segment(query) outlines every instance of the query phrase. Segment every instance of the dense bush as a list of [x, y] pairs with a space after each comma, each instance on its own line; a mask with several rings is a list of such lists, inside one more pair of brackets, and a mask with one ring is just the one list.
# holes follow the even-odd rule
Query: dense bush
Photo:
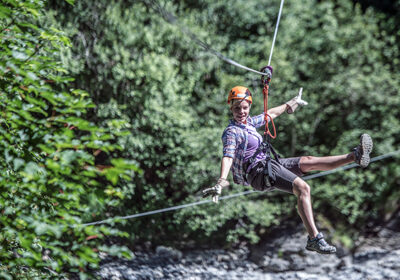
[[[71, 46], [70, 42], [63, 32], [47, 24], [46, 11], [43, 1], [3, 1], [0, 5], [0, 82], [1, 86], [0, 151], [2, 158], [0, 165], [1, 174], [0, 183], [0, 278], [5, 279], [44, 279], [69, 277], [73, 273], [84, 277], [99, 264], [99, 252], [103, 251], [129, 257], [129, 251], [119, 247], [108, 247], [103, 244], [106, 235], [125, 235], [124, 233], [106, 226], [82, 226], [83, 222], [98, 218], [91, 211], [92, 204], [96, 204], [104, 209], [117, 206], [123, 195], [116, 186], [120, 178], [130, 179], [135, 166], [129, 162], [114, 157], [113, 153], [120, 148], [115, 139], [121, 135], [123, 123], [110, 120], [107, 127], [102, 128], [86, 119], [86, 114], [94, 105], [85, 91], [73, 88], [69, 84], [73, 79], [65, 75], [65, 70], [59, 59], [60, 50]], [[96, 155], [101, 153], [108, 154], [107, 162], [96, 162]], [[95, 166], [101, 164], [102, 168]]]
[[[221, 152], [220, 136], [228, 120], [228, 111], [225, 101], [227, 91], [236, 84], [248, 85], [256, 97], [253, 113], [262, 111], [261, 90], [258, 86], [258, 77], [226, 64], [200, 46], [199, 40], [245, 65], [257, 69], [266, 64], [280, 1], [260, 1], [229, 1], [224, 3], [212, 1], [127, 1], [99, 1], [89, 4], [79, 1], [69, 13], [64, 13], [65, 6], [54, 2], [51, 7], [57, 12], [54, 16], [73, 39], [74, 48], [63, 52], [65, 62], [78, 87], [90, 91], [98, 109], [92, 117], [98, 124], [104, 124], [110, 119], [123, 119], [130, 123], [130, 134], [118, 139], [124, 149], [119, 155], [138, 161], [144, 175], [120, 184], [127, 196], [117, 214], [128, 214], [172, 206], [199, 199], [199, 191], [213, 183], [218, 175]], [[384, 15], [371, 9], [362, 10], [350, 1], [308, 1], [286, 2], [272, 62], [275, 69], [271, 89], [270, 106], [281, 104], [296, 94], [300, 86], [304, 87], [304, 98], [311, 104], [293, 115], [280, 117], [277, 121], [279, 138], [273, 143], [284, 156], [311, 154], [318, 156], [349, 152], [357, 143], [360, 133], [369, 132], [377, 143], [374, 156], [395, 150], [399, 143], [398, 132], [399, 127], [397, 89], [399, 85], [398, 72], [398, 48], [392, 44], [396, 34], [380, 29]], [[260, 234], [283, 219], [296, 214], [294, 197], [276, 193], [261, 196], [255, 195], [213, 205], [203, 206], [128, 221], [127, 228], [136, 240], [150, 240], [154, 242], [176, 242], [176, 233], [183, 240], [235, 242], [243, 238], [256, 243]], [[326, 226], [331, 222], [344, 227], [351, 225], [358, 231], [365, 230], [365, 223], [392, 212], [394, 207], [387, 207], [386, 198], [395, 206], [399, 199], [399, 193], [396, 189], [398, 169], [393, 159], [372, 165], [367, 171], [357, 169], [311, 181], [318, 220]], [[390, 50], [397, 55], [389, 66], [387, 54]], [[189, 37], [182, 29], [190, 30], [198, 40]], [[234, 192], [247, 189], [241, 186], [233, 186]]]
[[[67, 31], [74, 47], [62, 52], [64, 64], [75, 79], [75, 86], [89, 91], [97, 107], [89, 119], [105, 127], [111, 118], [129, 122], [129, 134], [117, 139], [123, 149], [118, 155], [137, 161], [144, 174], [119, 184], [125, 196], [124, 205], [113, 214], [128, 214], [156, 209], [198, 200], [200, 190], [214, 183], [218, 175], [221, 152], [220, 136], [228, 121], [229, 113], [226, 104], [226, 92], [236, 84], [248, 85], [255, 95], [254, 114], [262, 111], [261, 90], [258, 86], [259, 77], [224, 63], [183, 32], [182, 27], [188, 28], [199, 39], [226, 55], [245, 65], [258, 69], [267, 62], [278, 9], [279, 1], [156, 1], [104, 1], [92, 3], [77, 2], [73, 9], [54, 1], [50, 2], [54, 13], [48, 18], [55, 25], [60, 21], [60, 29]], [[387, 18], [379, 12], [371, 9], [362, 10], [350, 0], [328, 1], [302, 1], [288, 1], [285, 5], [272, 62], [275, 70], [271, 86], [270, 106], [281, 104], [296, 94], [301, 85], [304, 89], [304, 97], [310, 104], [291, 116], [284, 115], [277, 120], [279, 138], [273, 143], [284, 156], [312, 154], [318, 156], [349, 152], [357, 143], [360, 133], [369, 132], [376, 142], [374, 156], [395, 150], [399, 143], [399, 101], [396, 97], [399, 84], [398, 46], [393, 45], [397, 31], [385, 29], [382, 21]], [[262, 232], [288, 217], [296, 217], [294, 197], [276, 193], [261, 196], [257, 195], [223, 202], [219, 205], [208, 205], [128, 221], [126, 229], [135, 241], [176, 242], [176, 234], [182, 240], [234, 242], [243, 239], [256, 242]], [[391, 212], [399, 200], [397, 161], [390, 159], [372, 165], [368, 170], [356, 169], [309, 182], [312, 186], [318, 220], [326, 226], [330, 223], [348, 228], [350, 225], [359, 232], [366, 229], [365, 224]], [[244, 186], [233, 186], [234, 192], [245, 190]], [[168, 13], [176, 14], [177, 20], [173, 21]], [[393, 61], [388, 60], [388, 53], [393, 54]]]

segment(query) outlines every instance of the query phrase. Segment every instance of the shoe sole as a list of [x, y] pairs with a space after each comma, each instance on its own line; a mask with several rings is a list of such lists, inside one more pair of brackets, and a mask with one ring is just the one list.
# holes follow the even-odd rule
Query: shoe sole
[[332, 254], [336, 253], [336, 249], [333, 251], [320, 251], [316, 249], [307, 247], [304, 248], [309, 251], [314, 251], [321, 254]]
[[360, 166], [364, 168], [368, 166], [370, 162], [370, 158], [369, 154], [372, 152], [373, 144], [372, 138], [367, 134], [362, 134], [360, 138], [360, 144], [362, 148], [362, 155], [360, 161]]

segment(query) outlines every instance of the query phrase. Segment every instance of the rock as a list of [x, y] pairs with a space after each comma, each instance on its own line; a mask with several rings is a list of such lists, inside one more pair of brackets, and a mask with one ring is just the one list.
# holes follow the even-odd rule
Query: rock
[[344, 247], [340, 246], [336, 246], [337, 250], [336, 255], [338, 258], [343, 258], [351, 254], [350, 250]]
[[304, 238], [298, 235], [293, 235], [295, 236], [287, 236], [289, 237], [283, 239], [280, 247], [280, 251], [287, 255], [295, 254], [299, 254], [304, 251], [304, 249], [306, 242]]
[[156, 270], [153, 272], [153, 276], [157, 279], [162, 279], [164, 276], [163, 272], [160, 270]]
[[297, 272], [296, 275], [296, 279], [313, 280], [328, 280], [332, 279], [330, 277], [318, 274], [311, 274], [303, 272]]
[[360, 263], [365, 262], [369, 260], [374, 259], [376, 260], [381, 258], [387, 254], [387, 251], [383, 249], [379, 248], [371, 247], [364, 247], [360, 249], [359, 250], [359, 251], [355, 253], [353, 257], [353, 261], [356, 263]]
[[270, 257], [266, 255], [265, 255], [262, 260], [260, 260], [258, 265], [259, 267], [264, 269], [264, 268], [268, 267], [271, 261], [271, 257]]
[[265, 259], [264, 261], [265, 255], [264, 257], [265, 253], [263, 250], [261, 250], [254, 248], [251, 253], [249, 257], [249, 261], [250, 260], [256, 264], [261, 267], [264, 265]]
[[394, 270], [400, 271], [400, 250], [397, 250], [393, 251], [389, 254], [385, 256], [385, 258], [380, 260], [378, 263], [381, 267], [388, 268]]
[[264, 271], [279, 272], [288, 271], [290, 267], [290, 262], [286, 260], [277, 258], [274, 258], [273, 260], [272, 258], [268, 265], [264, 267]]
[[387, 226], [388, 229], [396, 232], [400, 232], [400, 208], [398, 208], [397, 212], [394, 214], [388, 223]]
[[152, 246], [152, 245], [150, 241], [145, 241], [147, 242], [143, 242], [145, 243], [143, 244], [146, 251], [150, 251]]
[[232, 252], [230, 252], [228, 254], [231, 262], [232, 261], [237, 261], [239, 259], [238, 255]]
[[293, 254], [289, 256], [290, 265], [290, 269], [296, 271], [303, 270], [306, 268], [306, 264], [303, 257], [297, 254]]
[[230, 262], [231, 260], [230, 256], [226, 255], [218, 255], [217, 258], [218, 261], [221, 262]]
[[346, 257], [341, 258], [339, 262], [336, 266], [337, 267], [335, 268], [340, 270], [351, 266], [352, 264], [352, 258], [350, 256], [346, 256]]
[[182, 257], [182, 252], [179, 251], [170, 247], [158, 246], [156, 249], [156, 254], [161, 257], [166, 258], [172, 259], [176, 261], [181, 259]]
[[135, 279], [136, 275], [137, 275], [135, 271], [131, 268], [127, 268], [129, 269], [122, 270], [121, 273], [123, 277], [123, 279]]
[[[135, 252], [135, 257], [131, 260], [121, 260], [107, 256], [102, 259], [100, 269], [96, 274], [98, 278], [106, 280], [113, 279], [130, 280], [153, 279], [230, 279], [239, 279], [296, 280], [302, 279], [313, 280], [343, 280], [354, 279], [361, 280], [368, 279], [381, 280], [400, 279], [400, 245], [395, 241], [400, 240], [400, 233], [383, 229], [377, 237], [360, 239], [359, 247], [353, 255], [348, 253], [329, 255], [322, 255], [304, 250], [304, 235], [302, 231], [284, 231], [272, 236], [266, 242], [252, 246], [251, 252], [242, 247], [235, 251], [215, 250], [199, 250], [182, 253], [178, 250], [163, 246], [156, 247], [155, 252], [147, 251]], [[258, 260], [257, 264], [251, 261], [251, 258]]]
[[194, 260], [194, 262], [198, 264], [202, 264], [203, 262], [203, 258], [200, 254], [200, 256], [197, 256]]

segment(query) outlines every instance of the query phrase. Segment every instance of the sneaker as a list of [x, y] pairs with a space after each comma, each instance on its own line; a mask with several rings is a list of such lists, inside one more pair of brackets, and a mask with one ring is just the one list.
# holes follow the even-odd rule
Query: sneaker
[[370, 157], [369, 154], [371, 153], [373, 146], [373, 142], [371, 138], [368, 134], [362, 134], [360, 138], [360, 143], [357, 147], [353, 149], [355, 157], [355, 162], [364, 168], [367, 167], [370, 161]]
[[311, 239], [312, 238], [308, 237], [307, 242], [307, 244], [305, 248], [310, 251], [315, 251], [321, 254], [332, 254], [336, 252], [336, 248], [335, 247], [328, 244], [324, 239], [323, 233], [319, 232], [316, 237]]

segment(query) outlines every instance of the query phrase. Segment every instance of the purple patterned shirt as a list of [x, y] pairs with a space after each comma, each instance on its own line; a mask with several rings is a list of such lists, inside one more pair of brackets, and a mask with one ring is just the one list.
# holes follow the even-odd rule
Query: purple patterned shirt
[[236, 184], [249, 185], [246, 179], [245, 172], [246, 172], [243, 168], [243, 164], [245, 159], [245, 155], [248, 143], [248, 135], [250, 130], [252, 135], [258, 135], [261, 137], [256, 130], [258, 128], [265, 125], [264, 117], [264, 113], [253, 117], [247, 117], [247, 124], [238, 123], [233, 120], [231, 120], [229, 124], [224, 131], [222, 136], [223, 148], [223, 157], [228, 157], [233, 158], [233, 163], [231, 168], [233, 175], [233, 179]]

